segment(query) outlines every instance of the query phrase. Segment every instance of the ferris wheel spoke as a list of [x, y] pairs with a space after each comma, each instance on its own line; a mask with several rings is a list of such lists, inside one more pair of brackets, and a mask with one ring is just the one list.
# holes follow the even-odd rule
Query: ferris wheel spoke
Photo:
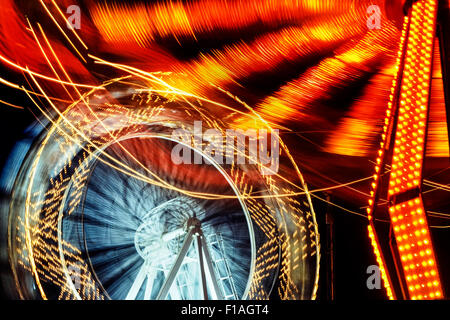
[[188, 233], [186, 237], [179, 253], [172, 268], [165, 280], [157, 297], [157, 300], [162, 300], [166, 298], [170, 290], [183, 262], [192, 243], [195, 230], [194, 228], [191, 228]]
[[129, 291], [125, 299], [126, 300], [135, 300], [140, 289], [141, 288], [146, 276], [148, 273], [148, 266], [146, 262], [144, 262]]
[[[172, 285], [169, 291], [168, 297], [169, 295], [170, 297], [170, 299], [173, 300], [182, 300], [181, 294], [176, 286]], [[166, 271], [165, 270], [164, 275], [167, 277], [169, 273], [170, 272]], [[174, 280], [175, 282], [177, 281], [175, 280]]]
[[146, 287], [144, 295], [144, 300], [150, 300], [154, 282], [156, 274], [156, 270], [153, 268], [151, 266], [147, 274], [147, 280]]

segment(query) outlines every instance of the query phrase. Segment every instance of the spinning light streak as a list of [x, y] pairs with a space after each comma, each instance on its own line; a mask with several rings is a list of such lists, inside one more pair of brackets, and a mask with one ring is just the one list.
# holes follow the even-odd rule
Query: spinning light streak
[[[258, 26], [262, 28], [275, 28], [287, 24], [298, 25], [309, 18], [319, 15], [340, 15], [346, 13], [356, 16], [364, 10], [364, 3], [356, 3], [350, 0], [339, 3], [330, 0], [318, 1], [276, 1], [272, 0], [240, 1], [206, 0], [207, 1], [185, 3], [170, 1], [164, 3], [146, 4], [100, 3], [92, 6], [91, 11], [93, 21], [105, 39], [112, 42], [125, 43], [137, 43], [143, 47], [162, 38], [174, 38], [179, 41], [190, 39], [198, 39], [209, 33], [213, 34], [218, 30], [225, 32], [238, 32], [247, 27]], [[322, 27], [322, 35], [326, 34], [326, 29]]]

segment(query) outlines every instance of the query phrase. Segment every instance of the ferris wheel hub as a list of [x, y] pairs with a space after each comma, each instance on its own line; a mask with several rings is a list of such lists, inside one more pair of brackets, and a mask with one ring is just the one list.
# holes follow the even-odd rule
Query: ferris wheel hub
[[195, 233], [201, 233], [200, 227], [201, 223], [195, 216], [204, 212], [194, 199], [183, 197], [178, 197], [167, 201], [151, 210], [142, 218], [142, 222], [135, 232], [135, 247], [140, 256], [146, 261], [152, 258], [152, 256], [162, 250], [171, 255], [175, 254], [179, 245], [180, 237], [184, 235], [193, 228], [196, 228]]
[[192, 229], [196, 229], [195, 232], [198, 233], [201, 231], [201, 224], [200, 220], [195, 217], [192, 217], [187, 220], [185, 228], [186, 232]]

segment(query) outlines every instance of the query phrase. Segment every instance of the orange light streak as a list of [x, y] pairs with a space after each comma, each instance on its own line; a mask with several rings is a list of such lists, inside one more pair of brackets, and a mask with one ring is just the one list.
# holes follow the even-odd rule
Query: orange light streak
[[219, 30], [223, 32], [238, 30], [260, 23], [264, 26], [276, 27], [285, 24], [298, 25], [300, 21], [304, 21], [319, 14], [327, 15], [340, 15], [348, 12], [356, 16], [364, 15], [371, 2], [365, 1], [356, 3], [349, 1], [347, 8], [353, 8], [348, 11], [342, 3], [334, 0], [320, 1], [319, 5], [316, 0], [298, 1], [292, 0], [284, 1], [272, 0], [238, 1], [208, 0], [199, 2], [189, 2], [169, 1], [153, 4], [120, 4], [115, 2], [96, 4], [89, 8], [93, 21], [104, 38], [111, 42], [137, 43], [141, 46], [145, 46], [161, 38], [172, 37], [178, 41], [185, 38], [196, 39], [199, 35], [211, 33]]

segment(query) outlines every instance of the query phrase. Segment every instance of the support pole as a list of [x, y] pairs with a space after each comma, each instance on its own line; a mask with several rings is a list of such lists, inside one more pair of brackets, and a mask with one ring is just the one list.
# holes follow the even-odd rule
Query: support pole
[[189, 248], [192, 243], [195, 230], [192, 227], [189, 231], [173, 266], [168, 276], [165, 280], [163, 285], [157, 297], [157, 300], [162, 300], [166, 298], [180, 268], [184, 259], [185, 258]]

